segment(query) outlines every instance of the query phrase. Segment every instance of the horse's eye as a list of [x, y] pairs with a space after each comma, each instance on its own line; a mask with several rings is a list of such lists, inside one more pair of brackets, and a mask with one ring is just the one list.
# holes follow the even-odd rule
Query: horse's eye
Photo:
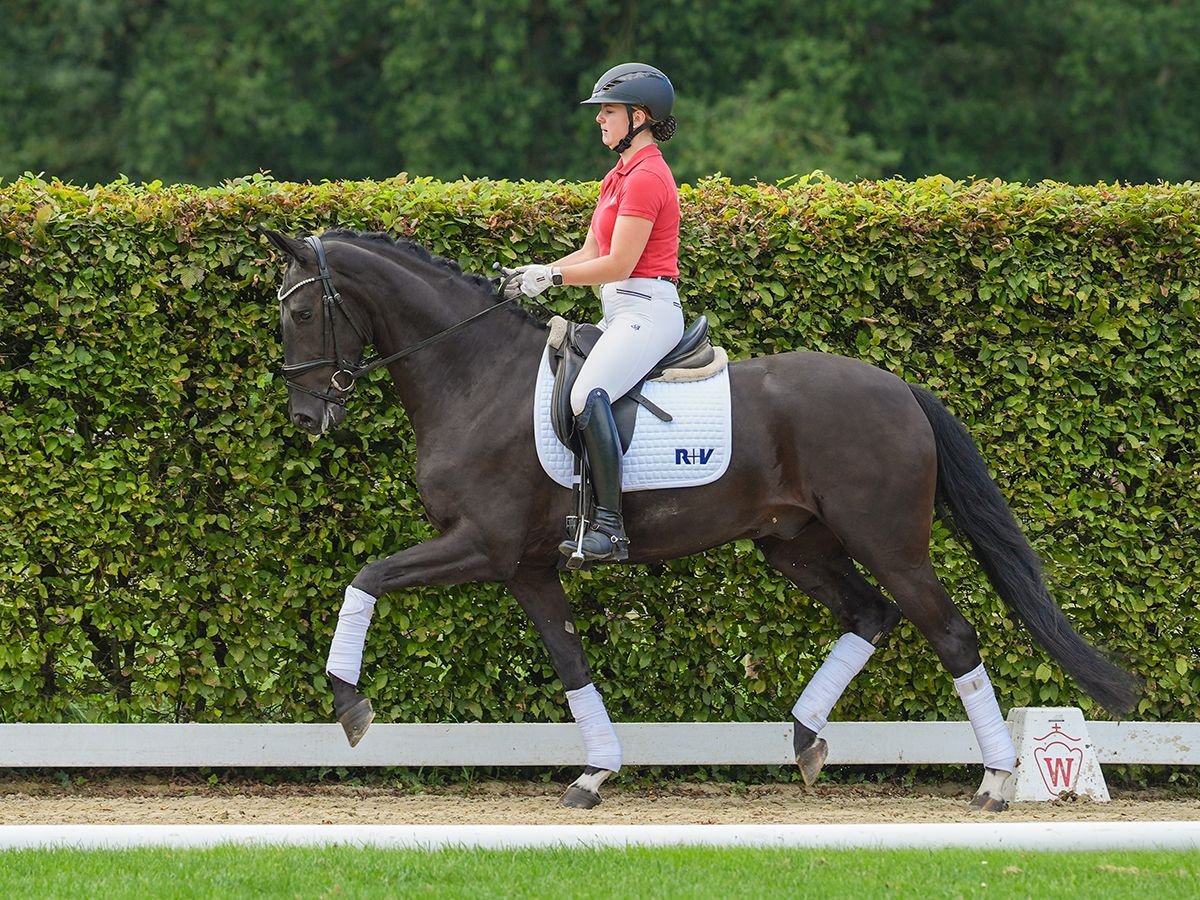
[[308, 321], [313, 318], [313, 314], [312, 310], [307, 309], [297, 312], [297, 318], [302, 321]]

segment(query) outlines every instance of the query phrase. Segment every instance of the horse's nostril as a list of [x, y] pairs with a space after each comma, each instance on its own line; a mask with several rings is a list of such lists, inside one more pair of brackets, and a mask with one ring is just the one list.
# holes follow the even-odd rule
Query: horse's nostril
[[307, 431], [311, 431], [316, 427], [316, 421], [309, 416], [302, 413], [294, 413], [292, 417], [293, 423], [298, 427]]

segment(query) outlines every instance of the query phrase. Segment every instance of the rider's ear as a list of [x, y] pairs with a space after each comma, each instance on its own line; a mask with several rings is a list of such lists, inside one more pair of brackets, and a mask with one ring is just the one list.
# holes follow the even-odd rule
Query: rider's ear
[[267, 238], [274, 247], [292, 259], [302, 263], [312, 260], [311, 250], [306, 242], [300, 239], [292, 238], [263, 226], [257, 226], [255, 230]]

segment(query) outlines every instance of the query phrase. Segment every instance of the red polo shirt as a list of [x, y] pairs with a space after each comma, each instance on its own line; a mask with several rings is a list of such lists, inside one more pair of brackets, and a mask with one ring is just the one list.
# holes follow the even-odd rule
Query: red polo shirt
[[591, 228], [597, 240], [601, 257], [611, 253], [612, 236], [617, 216], [625, 215], [648, 219], [654, 223], [645, 250], [629, 277], [679, 277], [678, 258], [680, 215], [677, 188], [672, 174], [657, 145], [651, 144], [638, 151], [628, 162], [620, 161], [603, 179], [597, 206], [591, 221]]

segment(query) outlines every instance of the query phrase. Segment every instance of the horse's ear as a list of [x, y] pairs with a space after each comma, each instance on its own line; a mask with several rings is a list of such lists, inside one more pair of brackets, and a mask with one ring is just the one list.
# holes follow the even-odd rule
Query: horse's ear
[[292, 259], [302, 263], [312, 258], [306, 241], [289, 237], [264, 226], [257, 226], [256, 230], [262, 235], [266, 237], [274, 247]]

